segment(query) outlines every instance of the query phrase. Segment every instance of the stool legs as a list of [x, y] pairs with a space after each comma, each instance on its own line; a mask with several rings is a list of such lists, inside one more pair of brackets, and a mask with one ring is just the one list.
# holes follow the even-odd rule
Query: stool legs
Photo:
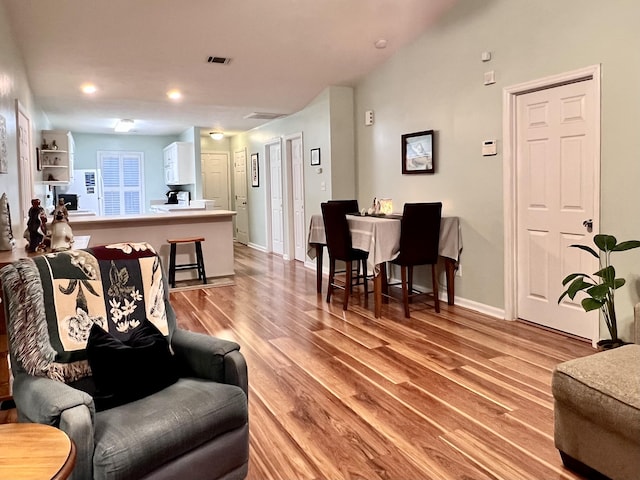
[[197, 261], [198, 267], [198, 273], [199, 279], [203, 280], [203, 284], [207, 284], [207, 280], [204, 263], [202, 251], [201, 242], [196, 242], [195, 244]]
[[169, 282], [172, 288], [175, 288], [175, 284], [176, 262], [176, 244], [172, 243], [170, 246], [170, 255], [169, 278]]
[[[177, 240], [167, 240], [170, 244], [169, 273], [169, 283], [172, 288], [175, 288], [176, 284], [176, 271], [180, 270], [197, 269], [198, 275], [198, 279], [202, 281], [203, 284], [207, 284], [207, 280], [201, 242], [203, 239], [179, 239]], [[180, 264], [181, 265], [176, 264], [177, 243], [192, 243], [195, 245], [196, 263]]]

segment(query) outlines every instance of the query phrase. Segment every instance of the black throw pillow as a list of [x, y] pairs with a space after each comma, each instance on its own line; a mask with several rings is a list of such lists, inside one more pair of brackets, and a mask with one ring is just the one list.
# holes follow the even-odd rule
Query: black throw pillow
[[169, 349], [166, 337], [146, 318], [143, 323], [133, 331], [129, 339], [123, 343], [96, 324], [92, 326], [87, 343], [87, 353], [96, 389], [94, 396], [97, 410], [103, 410], [145, 397], [163, 389], [177, 381], [178, 375], [175, 360]]

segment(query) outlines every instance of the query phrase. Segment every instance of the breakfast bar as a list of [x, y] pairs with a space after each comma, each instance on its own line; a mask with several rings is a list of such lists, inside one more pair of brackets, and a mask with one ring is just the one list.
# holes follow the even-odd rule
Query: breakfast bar
[[[91, 235], [89, 246], [117, 243], [136, 242], [146, 242], [152, 245], [161, 257], [166, 270], [169, 265], [170, 248], [166, 239], [197, 236], [206, 238], [202, 245], [206, 273], [209, 278], [234, 275], [233, 226], [232, 220], [236, 212], [225, 210], [203, 210], [179, 211], [114, 217], [92, 216], [82, 216], [73, 218], [70, 222], [74, 235]], [[195, 253], [193, 245], [178, 245], [177, 256], [177, 263], [195, 263]], [[177, 271], [176, 281], [197, 278], [197, 272], [191, 271]]]

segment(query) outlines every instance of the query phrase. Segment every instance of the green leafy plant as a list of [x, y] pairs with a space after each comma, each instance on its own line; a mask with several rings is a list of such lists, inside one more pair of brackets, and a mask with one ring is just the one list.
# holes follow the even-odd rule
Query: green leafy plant
[[588, 252], [599, 259], [599, 270], [591, 275], [583, 273], [574, 273], [567, 276], [563, 281], [563, 286], [568, 286], [559, 298], [559, 304], [566, 295], [573, 300], [578, 293], [584, 291], [587, 296], [580, 303], [586, 312], [598, 309], [601, 310], [612, 341], [619, 341], [615, 308], [615, 291], [626, 283], [625, 278], [616, 278], [616, 273], [610, 258], [612, 253], [624, 251], [640, 247], [640, 241], [635, 240], [625, 241], [618, 243], [614, 236], [602, 234], [594, 235], [593, 241], [599, 252], [588, 246], [575, 244], [570, 246], [581, 249]]

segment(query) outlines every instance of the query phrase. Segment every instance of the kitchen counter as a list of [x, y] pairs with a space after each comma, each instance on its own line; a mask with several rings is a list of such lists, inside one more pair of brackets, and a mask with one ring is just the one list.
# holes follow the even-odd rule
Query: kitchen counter
[[[202, 247], [207, 277], [229, 276], [234, 274], [233, 229], [233, 217], [237, 212], [225, 210], [190, 210], [122, 216], [84, 216], [72, 218], [69, 222], [75, 235], [91, 235], [90, 246], [114, 243], [137, 242], [148, 242], [154, 247], [161, 257], [164, 267], [168, 268], [169, 246], [166, 239], [199, 236], [205, 237]], [[177, 245], [177, 264], [195, 263], [195, 250], [192, 244]], [[176, 271], [176, 280], [197, 278], [196, 270]]]

